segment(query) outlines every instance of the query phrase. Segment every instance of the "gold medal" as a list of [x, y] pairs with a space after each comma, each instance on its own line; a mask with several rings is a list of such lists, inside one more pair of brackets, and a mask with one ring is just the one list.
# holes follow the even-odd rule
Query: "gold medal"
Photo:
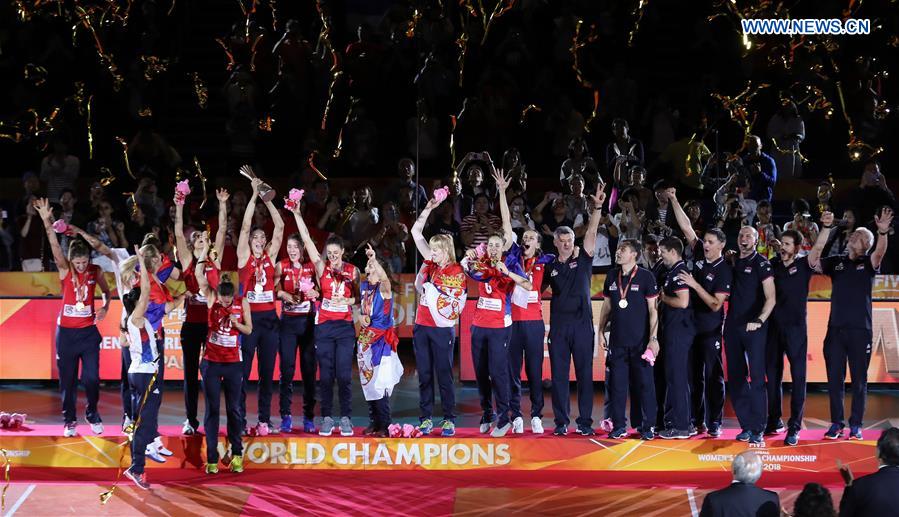
[[255, 286], [254, 290], [257, 294], [261, 294], [263, 291], [263, 285], [260, 283], [256, 283]]
[[79, 301], [75, 304], [75, 307], [77, 311], [81, 311], [84, 310], [85, 306], [85, 305], [83, 302]]
[[628, 301], [625, 299], [621, 299], [618, 304], [621, 309], [626, 309], [628, 305]]

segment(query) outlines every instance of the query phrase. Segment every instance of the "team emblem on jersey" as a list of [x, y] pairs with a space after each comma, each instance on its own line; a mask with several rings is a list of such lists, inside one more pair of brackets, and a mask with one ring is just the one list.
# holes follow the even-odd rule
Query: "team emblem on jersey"
[[842, 262], [838, 264], [837, 265], [835, 268], [835, 271], [840, 271], [844, 270], [844, 265]]

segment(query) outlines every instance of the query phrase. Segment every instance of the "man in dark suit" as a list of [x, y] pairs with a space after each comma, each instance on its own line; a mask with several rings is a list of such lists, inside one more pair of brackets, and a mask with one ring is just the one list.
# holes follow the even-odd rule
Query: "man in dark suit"
[[780, 505], [777, 493], [754, 486], [762, 474], [762, 459], [753, 451], [745, 451], [734, 458], [732, 465], [733, 481], [729, 487], [708, 493], [703, 502], [700, 517], [778, 517], [780, 513]]
[[879, 516], [894, 515], [899, 504], [899, 428], [893, 427], [883, 432], [877, 442], [877, 458], [879, 462], [879, 467], [878, 471], [854, 481], [851, 471], [847, 465], [842, 465], [840, 470], [846, 484], [840, 504], [840, 517], [865, 516]]

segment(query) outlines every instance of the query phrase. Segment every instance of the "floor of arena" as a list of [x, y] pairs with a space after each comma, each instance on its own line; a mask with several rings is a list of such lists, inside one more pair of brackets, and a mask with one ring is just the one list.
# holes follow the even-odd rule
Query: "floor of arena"
[[[148, 492], [137, 489], [124, 477], [107, 505], [100, 505], [100, 494], [111, 488], [117, 469], [11, 468], [3, 515], [59, 515], [63, 514], [124, 515], [273, 515], [301, 514], [484, 515], [502, 511], [525, 512], [535, 515], [697, 515], [706, 492], [726, 485], [731, 479], [726, 469], [709, 472], [679, 472], [543, 471], [492, 471], [290, 470], [247, 469], [242, 475], [229, 474], [224, 468], [219, 476], [206, 476], [197, 468], [158, 469], [148, 460], [148, 478], [154, 488]], [[0, 385], [0, 410], [28, 412], [27, 425], [38, 432], [61, 433], [58, 394], [53, 386], [23, 383]], [[783, 507], [790, 509], [804, 482], [815, 481], [829, 486], [837, 503], [842, 489], [835, 465], [832, 472], [764, 473], [760, 484], [780, 493]], [[874, 388], [868, 397], [865, 440], [875, 440], [878, 429], [899, 425], [896, 410], [899, 391]], [[809, 393], [805, 412], [803, 440], [818, 440], [829, 423], [827, 394], [813, 386]], [[417, 379], [408, 373], [397, 387], [391, 400], [394, 421], [417, 423], [418, 409]], [[177, 434], [184, 417], [180, 383], [167, 384], [158, 424], [165, 433]], [[477, 391], [472, 383], [457, 388], [460, 435], [475, 434], [480, 415]], [[657, 440], [639, 445], [648, 459], [668, 448], [708, 447], [712, 450], [732, 444], [732, 440], [709, 440], [699, 436], [690, 440], [669, 442]], [[116, 382], [102, 388], [100, 407], [109, 434], [120, 434], [120, 400]], [[551, 403], [546, 392], [544, 415], [547, 436], [532, 438], [526, 424], [526, 436], [506, 438], [548, 441], [590, 440], [601, 447], [608, 443], [601, 434], [593, 439], [572, 435], [561, 439], [549, 436], [552, 423]], [[357, 383], [354, 387], [354, 422], [358, 434], [367, 423], [367, 410]], [[594, 419], [602, 415], [602, 387], [598, 383], [594, 399]], [[256, 390], [248, 395], [249, 421], [255, 424]], [[729, 402], [726, 408], [725, 429], [737, 427]], [[783, 435], [767, 438], [768, 449], [781, 449]], [[299, 398], [294, 396], [294, 427], [301, 426]], [[91, 436], [88, 426], [79, 424], [79, 435]], [[83, 393], [79, 394], [79, 412], [83, 411]], [[789, 394], [785, 394], [784, 407], [789, 409]], [[525, 414], [530, 406], [525, 392]], [[0, 444], [11, 434], [0, 434]], [[200, 411], [202, 421], [203, 405], [201, 394]]]

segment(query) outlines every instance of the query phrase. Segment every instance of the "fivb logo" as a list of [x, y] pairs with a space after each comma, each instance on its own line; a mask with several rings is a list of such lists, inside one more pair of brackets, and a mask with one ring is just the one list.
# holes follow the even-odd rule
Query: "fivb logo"
[[848, 19], [844, 21], [839, 19], [747, 19], [741, 19], [741, 24], [744, 35], [870, 35], [870, 19]]

